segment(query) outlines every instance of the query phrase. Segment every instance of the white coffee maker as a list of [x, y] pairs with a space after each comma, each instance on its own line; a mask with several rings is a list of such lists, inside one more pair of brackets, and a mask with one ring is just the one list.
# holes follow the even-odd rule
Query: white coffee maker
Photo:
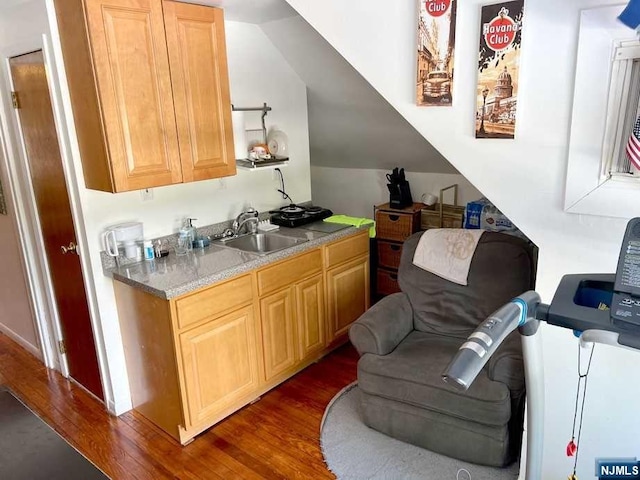
[[140, 222], [128, 222], [109, 227], [103, 234], [103, 242], [106, 253], [113, 257], [120, 257], [119, 247], [122, 246], [124, 252], [124, 256], [129, 259], [141, 259], [141, 248], [143, 240], [143, 224]]

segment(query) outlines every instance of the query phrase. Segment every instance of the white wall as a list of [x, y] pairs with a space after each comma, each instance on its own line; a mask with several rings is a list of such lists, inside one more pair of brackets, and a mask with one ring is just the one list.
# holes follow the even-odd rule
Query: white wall
[[373, 169], [391, 169], [399, 164], [414, 172], [457, 173], [450, 163], [385, 100], [333, 47], [300, 16], [264, 23], [260, 25], [274, 45], [280, 50], [307, 86], [308, 99], [311, 161], [313, 166]]
[[[312, 196], [315, 204], [328, 208], [337, 213], [360, 217], [373, 218], [375, 205], [379, 205], [389, 201], [389, 193], [386, 186], [387, 182], [385, 175], [389, 170], [343, 168], [336, 168], [312, 166], [311, 175]], [[439, 190], [454, 184], [458, 184], [458, 205], [464, 205], [470, 201], [479, 199], [482, 195], [469, 181], [459, 174], [444, 174], [407, 172], [406, 177], [410, 184], [413, 200], [419, 203], [422, 193], [431, 193], [438, 196]], [[452, 203], [452, 191], [446, 191], [444, 199], [446, 203]]]
[[[286, 0], [317, 30], [468, 179], [484, 193], [540, 247], [537, 291], [549, 303], [561, 277], [565, 273], [614, 271], [626, 220], [569, 214], [562, 211], [580, 10], [599, 5], [621, 3], [614, 0], [578, 0], [567, 2], [536, 0], [527, 2], [522, 52], [516, 140], [476, 140], [473, 133], [480, 7], [482, 0], [458, 2], [455, 101], [453, 108], [428, 109], [415, 107], [414, 99], [416, 15], [415, 2], [390, 2], [383, 0], [354, 1], [326, 0], [322, 2]], [[593, 478], [594, 456], [637, 456], [640, 451], [640, 420], [635, 399], [640, 397], [640, 373], [637, 354], [597, 346], [587, 400], [578, 474], [579, 478]], [[576, 341], [571, 332], [547, 325], [542, 332], [545, 357], [547, 410], [543, 478], [557, 478], [570, 473], [573, 460], [565, 456], [565, 445], [570, 440], [576, 377]]]
[[33, 353], [40, 356], [40, 350], [31, 305], [18, 238], [18, 232], [16, 226], [16, 213], [11, 196], [9, 180], [5, 167], [2, 138], [0, 138], [0, 181], [3, 187], [4, 196], [7, 209], [7, 215], [0, 215], [0, 262], [3, 272], [0, 278], [0, 327], [0, 331], [9, 336]]

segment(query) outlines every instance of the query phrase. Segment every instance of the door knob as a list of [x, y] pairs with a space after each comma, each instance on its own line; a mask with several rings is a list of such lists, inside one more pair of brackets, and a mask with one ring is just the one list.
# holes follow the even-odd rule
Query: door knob
[[77, 245], [72, 241], [71, 241], [68, 246], [61, 246], [61, 250], [63, 254], [71, 253], [75, 253], [79, 256], [79, 253], [77, 249]]

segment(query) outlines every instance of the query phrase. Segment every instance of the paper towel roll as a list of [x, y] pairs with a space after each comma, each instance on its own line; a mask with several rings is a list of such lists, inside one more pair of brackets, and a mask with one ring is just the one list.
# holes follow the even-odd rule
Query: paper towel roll
[[244, 112], [240, 111], [232, 111], [232, 120], [234, 141], [235, 159], [245, 159], [248, 155], [248, 148], [247, 133], [245, 127], [245, 123]]

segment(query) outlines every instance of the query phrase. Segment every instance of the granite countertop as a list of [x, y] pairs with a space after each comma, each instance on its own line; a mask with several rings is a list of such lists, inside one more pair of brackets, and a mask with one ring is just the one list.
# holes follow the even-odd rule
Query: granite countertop
[[306, 242], [265, 255], [260, 255], [241, 251], [212, 242], [210, 246], [203, 249], [195, 249], [187, 255], [177, 256], [172, 251], [167, 257], [130, 264], [105, 270], [105, 274], [114, 279], [138, 288], [164, 299], [170, 299], [272, 263], [332, 241], [354, 234], [358, 229], [353, 227], [333, 225], [344, 228], [334, 232], [321, 231], [322, 225], [315, 230], [313, 224], [292, 229], [283, 227], [273, 233], [280, 235], [306, 239]]

